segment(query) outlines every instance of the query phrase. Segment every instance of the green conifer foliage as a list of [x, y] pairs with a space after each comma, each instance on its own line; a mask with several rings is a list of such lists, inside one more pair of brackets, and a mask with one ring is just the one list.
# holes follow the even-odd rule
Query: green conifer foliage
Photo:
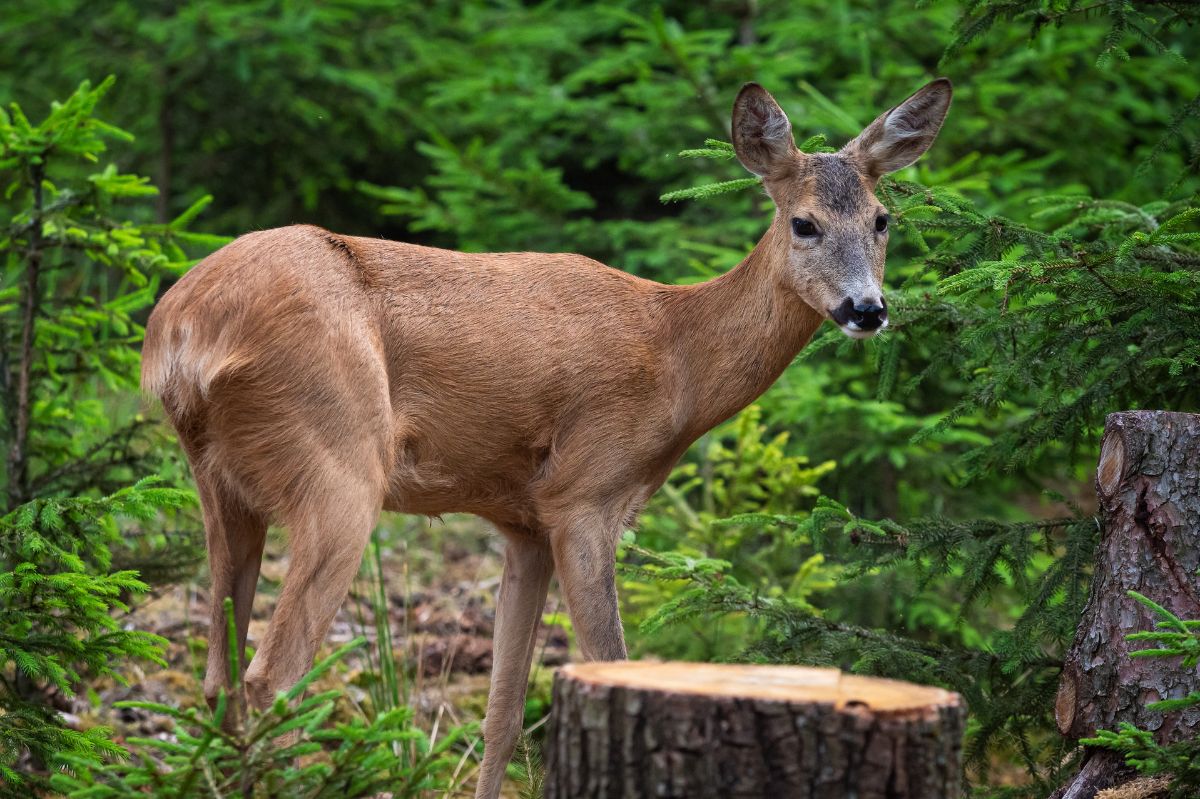
[[[1067, 474], [1095, 449], [1106, 413], [1127, 408], [1196, 409], [1200, 403], [1200, 207], [1180, 186], [1195, 185], [1192, 163], [1172, 184], [1152, 187], [1155, 199], [1138, 203], [1048, 187], [1029, 195], [1024, 213], [1001, 213], [952, 186], [885, 178], [877, 190], [893, 216], [900, 247], [915, 252], [898, 289], [889, 294], [896, 326], [873, 344], [881, 399], [905, 399], [927, 387], [953, 387], [951, 407], [906, 428], [912, 444], [945, 443], [963, 422], [987, 434], [955, 439], [960, 451], [953, 480], [961, 492], [997, 484], [998, 474]], [[967, 751], [973, 783], [982, 796], [1045, 796], [1074, 770], [1076, 750], [1056, 733], [1052, 711], [1064, 652], [1084, 607], [1098, 523], [1067, 500], [1071, 515], [1032, 521], [949, 518], [932, 514], [908, 521], [869, 521], [826, 496], [800, 512], [741, 514], [711, 522], [714, 538], [722, 529], [771, 531], [797, 554], [822, 554], [838, 576], [839, 588], [802, 602], [741, 579], [735, 553], [716, 558], [684, 548], [658, 552], [630, 543], [624, 569], [634, 579], [670, 582], [681, 590], [641, 621], [644, 632], [715, 618], [755, 619], [759, 635], [738, 657], [759, 661], [822, 664], [950, 687], [964, 695], [972, 712]], [[999, 21], [1031, 21], [1034, 29], [1070, 21], [1082, 4], [982, 3], [969, 5], [947, 57], [954, 57]], [[1112, 29], [1103, 42], [1102, 66], [1117, 67], [1129, 31], [1158, 53], [1158, 32], [1189, 19], [1172, 7], [1154, 21], [1123, 3], [1100, 3], [1094, 9], [1112, 16]], [[1194, 746], [1153, 751], [1144, 732], [1127, 729], [1102, 735], [1102, 744], [1123, 749], [1150, 771], [1191, 771]], [[828, 330], [801, 357], [809, 363], [831, 349], [850, 359], [860, 346]], [[1016, 760], [1028, 773], [1020, 790], [992, 785], [992, 764]], [[661, 198], [707, 200], [746, 186], [732, 180], [674, 192]], [[1171, 630], [1145, 634], [1178, 648], [1194, 644], [1194, 623], [1167, 620]], [[854, 607], [877, 596], [880, 584], [894, 588], [882, 617]], [[712, 140], [685, 155], [724, 161], [728, 145]], [[1177, 135], [1191, 112], [1191, 103], [1174, 115], [1168, 135]]]
[[[71, 771], [53, 776], [53, 788], [75, 799], [123, 799], [151, 795], [159, 799], [206, 799], [213, 796], [284, 797], [291, 799], [356, 799], [384, 794], [399, 799], [448, 794], [455, 786], [461, 763], [453, 751], [474, 728], [456, 725], [434, 740], [413, 724], [413, 709], [406, 705], [380, 708], [370, 717], [354, 714], [347, 720], [337, 719], [338, 688], [304, 695], [316, 682], [326, 676], [351, 652], [366, 642], [360, 637], [322, 659], [293, 688], [281, 693], [265, 712], [254, 710], [231, 730], [222, 726], [232, 700], [222, 693], [213, 712], [138, 701], [121, 703], [167, 716], [175, 722], [172, 739], [134, 738], [127, 762], [109, 763], [91, 753], [70, 753], [62, 758]], [[231, 632], [234, 626], [231, 600], [226, 599], [226, 612]], [[233, 674], [241, 674], [236, 652], [231, 653]], [[235, 696], [244, 690], [239, 684]]]
[[36, 499], [0, 518], [0, 778], [0, 795], [27, 796], [41, 780], [29, 773], [28, 766], [54, 766], [62, 756], [120, 756], [124, 751], [109, 739], [109, 730], [101, 726], [80, 731], [67, 727], [43, 698], [49, 688], [66, 697], [73, 697], [85, 677], [108, 675], [121, 680], [121, 669], [135, 659], [163, 664], [162, 655], [165, 640], [151, 634], [123, 628], [113, 613], [128, 610], [128, 598], [148, 590], [134, 570], [113, 570], [110, 550], [120, 545], [119, 519], [153, 522], [161, 511], [190, 503], [190, 494], [145, 480], [105, 498]]
[[[162, 638], [122, 628], [114, 614], [147, 588], [135, 571], [114, 564], [114, 555], [133, 560], [126, 535], [153, 558], [162, 534], [145, 532], [161, 524], [161, 515], [191, 503], [191, 494], [139, 478], [159, 463], [148, 436], [148, 422], [137, 412], [136, 387], [142, 329], [133, 315], [152, 304], [161, 275], [177, 273], [189, 260], [180, 245], [211, 245], [213, 238], [188, 234], [184, 226], [205, 205], [203, 200], [170, 224], [140, 226], [127, 221], [119, 204], [155, 193], [145, 180], [100, 163], [107, 142], [128, 136], [94, 116], [96, 105], [112, 85], [111, 79], [94, 88], [86, 83], [35, 125], [16, 104], [0, 112], [0, 220], [0, 443], [7, 465], [0, 477], [4, 511], [0, 522], [0, 789], [13, 795], [28, 796], [43, 780], [36, 775], [57, 766], [59, 757], [118, 753], [104, 728], [70, 730], [47, 701], [49, 692], [71, 698], [85, 677], [118, 672], [130, 659], [161, 662]], [[177, 568], [194, 560], [186, 545], [160, 561]]]

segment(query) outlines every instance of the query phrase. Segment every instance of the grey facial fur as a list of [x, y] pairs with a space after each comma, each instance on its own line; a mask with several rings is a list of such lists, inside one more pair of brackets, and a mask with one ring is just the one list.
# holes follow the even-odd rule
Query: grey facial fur
[[867, 195], [862, 176], [855, 167], [844, 159], [831, 154], [819, 154], [812, 157], [807, 166], [814, 181], [814, 194], [826, 210], [838, 215], [851, 215], [861, 212]]

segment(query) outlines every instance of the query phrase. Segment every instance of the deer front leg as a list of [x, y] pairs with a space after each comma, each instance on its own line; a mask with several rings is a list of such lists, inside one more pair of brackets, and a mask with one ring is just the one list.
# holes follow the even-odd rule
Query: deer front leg
[[498, 598], [493, 639], [493, 666], [483, 734], [485, 744], [484, 755], [476, 790], [476, 799], [495, 799], [499, 797], [506, 766], [512, 754], [522, 727], [525, 696], [532, 659], [536, 645], [536, 634], [554, 567], [549, 546], [545, 542], [531, 539], [527, 534], [509, 534], [505, 551], [505, 564]]
[[619, 522], [613, 522], [601, 514], [587, 514], [553, 531], [551, 539], [555, 565], [579, 646], [586, 660], [624, 660], [627, 654], [619, 612], [615, 581], [615, 550], [621, 532]]

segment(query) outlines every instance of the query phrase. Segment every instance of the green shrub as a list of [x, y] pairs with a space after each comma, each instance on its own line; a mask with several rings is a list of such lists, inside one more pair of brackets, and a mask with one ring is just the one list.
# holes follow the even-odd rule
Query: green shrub
[[189, 503], [191, 494], [138, 479], [162, 464], [152, 445], [149, 422], [137, 412], [136, 388], [142, 329], [134, 316], [153, 302], [161, 274], [173, 274], [188, 262], [181, 244], [210, 245], [213, 238], [188, 234], [184, 228], [203, 202], [169, 225], [137, 225], [127, 220], [118, 204], [155, 193], [143, 179], [121, 173], [112, 165], [97, 167], [107, 141], [128, 136], [94, 116], [95, 107], [113, 83], [110, 79], [94, 89], [85, 84], [35, 125], [16, 104], [0, 114], [0, 334], [0, 446], [7, 460], [0, 477], [0, 764], [4, 790], [27, 796], [44, 782], [39, 775], [62, 758], [116, 753], [105, 728], [73, 731], [47, 703], [50, 691], [70, 698], [86, 677], [116, 673], [123, 664], [140, 659], [161, 663], [162, 639], [122, 628], [113, 615], [147, 588], [130, 565], [153, 565], [159, 576], [175, 575], [195, 561], [191, 539], [172, 536], [173, 550], [163, 551], [168, 537], [158, 530], [161, 515]]
[[40, 699], [49, 687], [70, 698], [85, 676], [110, 675], [121, 680], [120, 669], [133, 658], [161, 663], [165, 640], [157, 636], [123, 628], [111, 612], [128, 610], [127, 600], [147, 590], [134, 571], [112, 571], [110, 549], [120, 538], [117, 518], [151, 521], [161, 510], [180, 507], [191, 499], [186, 492], [155, 486], [148, 480], [104, 498], [37, 499], [17, 508], [0, 519], [0, 775], [13, 795], [28, 795], [41, 779], [14, 769], [24, 756], [42, 768], [56, 766], [62, 758], [121, 754], [103, 726], [80, 732], [65, 726], [58, 714]]
[[[211, 796], [282, 797], [289, 799], [353, 799], [385, 794], [401, 799], [451, 788], [459, 759], [453, 750], [473, 728], [456, 727], [434, 742], [412, 723], [412, 709], [402, 706], [374, 712], [370, 717], [355, 714], [346, 721], [332, 721], [341, 690], [325, 690], [306, 698], [303, 693], [366, 640], [359, 638], [324, 658], [265, 712], [250, 710], [246, 722], [230, 732], [221, 728], [231, 700], [223, 693], [212, 712], [145, 702], [122, 702], [118, 707], [135, 707], [171, 717], [175, 726], [166, 738], [130, 738], [129, 760], [111, 763], [94, 756], [71, 754], [61, 758], [71, 773], [56, 774], [52, 779], [54, 789], [74, 799], [114, 799], [152, 795], [158, 799], [198, 799]], [[225, 600], [232, 630], [232, 602]], [[233, 674], [241, 674], [234, 654]], [[235, 696], [241, 696], [241, 684], [235, 687]]]
[[[704, 659], [727, 657], [743, 650], [755, 633], [739, 619], [716, 620], [699, 618], [679, 631], [667, 630], [657, 620], [665, 603], [673, 607], [688, 598], [675, 595], [686, 586], [673, 580], [674, 569], [659, 571], [659, 564], [643, 559], [647, 550], [659, 553], [679, 568], [716, 569], [767, 595], [780, 595], [811, 608], [806, 599], [833, 586], [834, 572], [807, 539], [780, 536], [757, 525], [721, 524], [721, 520], [752, 512], [793, 512], [815, 502], [817, 481], [835, 467], [831, 461], [811, 466], [805, 457], [789, 453], [788, 432], [769, 434], [759, 407], [752, 406], [704, 437], [672, 474], [641, 515], [636, 536], [627, 534], [621, 593], [633, 651], [665, 657]], [[653, 572], [657, 580], [639, 579]]]
[[139, 345], [143, 334], [138, 315], [153, 304], [162, 278], [180, 274], [191, 262], [183, 247], [210, 248], [226, 239], [187, 232], [186, 226], [208, 203], [204, 198], [169, 224], [138, 224], [129, 220], [156, 190], [143, 178], [119, 172], [114, 164], [101, 165], [109, 140], [126, 141], [129, 135], [94, 116], [96, 106], [114, 85], [112, 78], [93, 88], [86, 83], [35, 125], [18, 106], [0, 112], [0, 313], [0, 442], [8, 460], [0, 479], [9, 509], [40, 496], [110, 493], [161, 467], [163, 457], [151, 446], [153, 423], [138, 412]]

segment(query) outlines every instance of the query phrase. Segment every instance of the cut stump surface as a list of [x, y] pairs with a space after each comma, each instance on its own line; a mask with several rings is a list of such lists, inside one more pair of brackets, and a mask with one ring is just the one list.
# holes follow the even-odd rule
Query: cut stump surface
[[946, 690], [890, 680], [848, 675], [835, 670], [795, 667], [677, 663], [623, 662], [568, 664], [556, 676], [547, 745], [546, 799], [595, 797], [793, 797], [797, 799], [953, 799], [960, 796], [962, 741], [966, 710], [958, 695]]

